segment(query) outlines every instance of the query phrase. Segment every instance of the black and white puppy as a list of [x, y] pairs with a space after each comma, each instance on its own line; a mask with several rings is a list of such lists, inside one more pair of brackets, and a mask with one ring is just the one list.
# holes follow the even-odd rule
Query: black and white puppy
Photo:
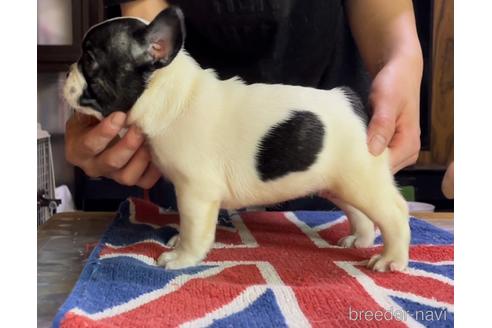
[[258, 84], [247, 85], [239, 79], [219, 80], [213, 70], [204, 70], [182, 49], [185, 36], [182, 12], [175, 6], [163, 11], [150, 23], [134, 18], [125, 17], [106, 21], [94, 27], [84, 36], [81, 59], [71, 67], [64, 90], [67, 101], [76, 110], [102, 118], [115, 111], [129, 112], [128, 123], [137, 125], [146, 136], [151, 147], [155, 163], [175, 185], [180, 215], [180, 238], [174, 250], [161, 255], [157, 262], [170, 270], [195, 265], [203, 259], [213, 244], [217, 217], [220, 208], [234, 209], [254, 205], [277, 203], [316, 192], [325, 194], [347, 214], [352, 227], [352, 234], [339, 242], [342, 247], [369, 247], [375, 239], [374, 223], [380, 228], [384, 242], [384, 252], [369, 259], [368, 266], [378, 271], [401, 270], [407, 266], [410, 235], [407, 204], [397, 190], [391, 173], [387, 150], [379, 157], [370, 155], [366, 142], [366, 125], [360, 114], [360, 101], [347, 87], [324, 90], [297, 86]]

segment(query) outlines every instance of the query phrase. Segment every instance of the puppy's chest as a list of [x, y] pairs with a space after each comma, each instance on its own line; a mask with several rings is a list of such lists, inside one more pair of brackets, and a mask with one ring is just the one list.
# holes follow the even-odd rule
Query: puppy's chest
[[189, 164], [196, 162], [196, 160], [193, 155], [197, 154], [189, 150], [187, 144], [179, 141], [179, 139], [175, 137], [171, 138], [167, 138], [166, 136], [160, 136], [149, 139], [149, 143], [152, 155], [153, 161], [159, 168], [164, 175], [165, 176], [173, 181], [188, 174], [187, 173], [193, 166]]

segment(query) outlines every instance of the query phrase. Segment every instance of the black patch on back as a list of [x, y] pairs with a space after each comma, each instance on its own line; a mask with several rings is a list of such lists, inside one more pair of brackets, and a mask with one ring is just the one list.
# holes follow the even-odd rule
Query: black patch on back
[[352, 106], [352, 109], [356, 115], [360, 117], [367, 128], [369, 121], [369, 116], [360, 98], [355, 91], [354, 91], [350, 88], [346, 86], [341, 86], [343, 87], [339, 87], [344, 93], [350, 102]]
[[322, 148], [325, 131], [324, 126], [317, 115], [311, 112], [297, 110], [292, 112], [291, 116], [286, 120], [273, 126], [265, 135], [260, 142], [258, 151], [256, 157], [256, 168], [260, 176], [262, 181], [272, 180], [286, 175], [292, 172], [306, 171], [313, 164]]

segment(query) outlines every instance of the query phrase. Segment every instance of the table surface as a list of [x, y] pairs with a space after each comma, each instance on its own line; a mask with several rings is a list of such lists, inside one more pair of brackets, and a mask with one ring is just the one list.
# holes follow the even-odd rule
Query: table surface
[[[116, 215], [110, 212], [72, 212], [70, 213], [59, 213], [54, 216], [38, 229], [38, 243], [37, 247], [38, 269], [37, 275], [38, 321], [38, 327], [50, 327], [55, 314], [74, 286], [92, 250], [88, 245], [95, 245], [99, 240], [101, 236]], [[446, 230], [453, 233], [454, 227], [453, 213], [436, 213], [422, 212], [412, 214]]]

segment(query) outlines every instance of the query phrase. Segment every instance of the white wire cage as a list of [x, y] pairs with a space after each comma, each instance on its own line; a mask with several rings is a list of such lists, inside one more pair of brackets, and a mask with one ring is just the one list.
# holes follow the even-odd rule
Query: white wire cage
[[58, 202], [55, 198], [55, 181], [53, 160], [50, 135], [46, 131], [42, 130], [40, 125], [38, 123], [37, 138], [37, 226], [46, 223], [53, 214], [55, 213]]

